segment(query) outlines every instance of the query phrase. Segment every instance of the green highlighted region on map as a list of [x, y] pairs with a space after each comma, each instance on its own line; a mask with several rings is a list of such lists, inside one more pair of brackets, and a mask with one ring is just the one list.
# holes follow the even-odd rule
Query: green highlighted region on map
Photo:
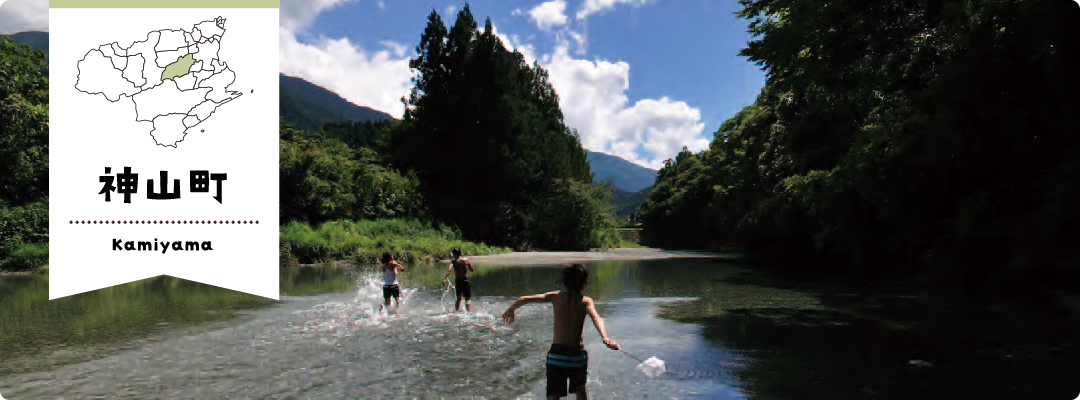
[[188, 54], [181, 57], [175, 62], [167, 66], [166, 66], [161, 78], [162, 80], [169, 79], [185, 75], [189, 72], [191, 67], [195, 62], [192, 54]]

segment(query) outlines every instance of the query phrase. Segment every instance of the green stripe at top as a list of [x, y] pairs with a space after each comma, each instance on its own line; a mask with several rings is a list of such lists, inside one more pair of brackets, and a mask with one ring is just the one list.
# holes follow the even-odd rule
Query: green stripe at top
[[185, 8], [279, 8], [279, 0], [49, 0], [49, 8]]

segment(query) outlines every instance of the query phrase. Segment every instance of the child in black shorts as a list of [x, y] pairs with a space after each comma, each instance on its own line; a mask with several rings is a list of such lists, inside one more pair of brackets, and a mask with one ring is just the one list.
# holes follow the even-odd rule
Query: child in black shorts
[[552, 346], [548, 352], [546, 365], [547, 383], [547, 399], [556, 399], [567, 396], [569, 392], [574, 392], [577, 399], [588, 399], [585, 387], [587, 372], [588, 356], [583, 346], [582, 334], [585, 316], [590, 316], [605, 345], [614, 350], [619, 350], [618, 343], [608, 337], [603, 320], [597, 313], [593, 299], [582, 295], [582, 291], [588, 286], [588, 271], [579, 263], [563, 268], [562, 281], [566, 285], [566, 290], [521, 297], [503, 314], [503, 319], [508, 323], [513, 323], [515, 310], [524, 304], [533, 303], [552, 303], [554, 311], [554, 333]]
[[406, 270], [401, 264], [394, 260], [393, 256], [388, 252], [383, 254], [382, 259], [382, 269], [384, 273], [384, 283], [383, 287], [384, 305], [389, 308], [390, 302], [390, 298], [393, 297], [395, 301], [395, 306], [399, 305], [400, 299], [400, 286], [397, 277], [397, 273]]
[[466, 305], [466, 311], [471, 313], [471, 282], [469, 281], [468, 272], [473, 272], [473, 266], [468, 258], [462, 256], [462, 251], [458, 248], [453, 248], [451, 252], [453, 257], [445, 275], [443, 280], [447, 280], [451, 273], [455, 273], [455, 290], [457, 299], [455, 305], [455, 311], [459, 311], [462, 300], [464, 297]]

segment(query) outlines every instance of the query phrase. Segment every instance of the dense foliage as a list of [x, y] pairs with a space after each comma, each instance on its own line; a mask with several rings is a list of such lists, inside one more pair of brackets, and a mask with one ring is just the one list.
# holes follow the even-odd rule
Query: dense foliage
[[415, 217], [423, 215], [422, 201], [419, 194], [415, 177], [404, 176], [395, 169], [384, 164], [373, 149], [366, 147], [351, 147], [344, 141], [353, 135], [338, 130], [336, 135], [323, 132], [312, 133], [296, 130], [284, 124], [280, 129], [280, 164], [279, 168], [280, 218], [281, 222], [300, 221], [315, 224], [334, 219], [369, 219]]
[[622, 223], [636, 222], [634, 215], [638, 208], [648, 196], [652, 189], [652, 185], [637, 192], [627, 192], [616, 189], [613, 192], [610, 200], [618, 215]]
[[42, 267], [47, 263], [48, 223], [48, 132], [48, 63], [45, 51], [35, 50], [5, 37], [0, 37], [0, 262], [16, 255], [13, 260], [0, 264], [0, 269], [26, 269]]
[[529, 66], [520, 53], [508, 51], [496, 36], [489, 19], [480, 31], [467, 5], [458, 13], [456, 23], [447, 31], [439, 14], [433, 10], [409, 66], [417, 73], [413, 90], [407, 101], [404, 122], [396, 128], [387, 143], [397, 166], [417, 173], [421, 191], [432, 216], [462, 229], [467, 238], [527, 249], [579, 249], [617, 245], [613, 214], [605, 199], [607, 189], [592, 185], [588, 161], [576, 134], [565, 126], [557, 97], [545, 70], [536, 64]]
[[377, 220], [346, 221], [326, 221], [314, 228], [310, 225], [298, 222], [285, 223], [279, 230], [282, 245], [281, 264], [312, 263], [340, 260], [351, 260], [360, 265], [376, 264], [384, 252], [390, 252], [398, 260], [408, 263], [438, 259], [449, 259], [453, 248], [460, 248], [465, 255], [480, 255], [506, 252], [508, 249], [490, 246], [480, 243], [465, 241], [458, 230], [442, 224], [431, 224], [415, 219], [383, 219]]
[[756, 102], [723, 124], [709, 149], [701, 154], [682, 153], [660, 171], [655, 189], [640, 211], [649, 243], [671, 246], [744, 245], [750, 258], [763, 264], [865, 275], [931, 273], [934, 277], [965, 285], [960, 294], [988, 300], [1002, 294], [1007, 277], [1055, 277], [1074, 270], [1080, 259], [1065, 240], [1078, 225], [1079, 159], [1075, 123], [1068, 117], [1080, 107], [1078, 72], [1079, 11], [1073, 2], [1000, 0], [940, 2], [926, 1], [871, 2], [847, 0], [818, 3], [789, 0], [741, 0], [742, 12], [756, 37], [741, 53], [767, 70], [768, 80]]

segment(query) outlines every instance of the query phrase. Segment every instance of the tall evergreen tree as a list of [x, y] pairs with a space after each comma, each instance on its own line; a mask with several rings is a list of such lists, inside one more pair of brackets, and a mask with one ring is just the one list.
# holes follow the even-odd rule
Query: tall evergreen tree
[[[551, 224], [552, 216], [540, 212], [554, 212], [553, 204], [575, 197], [587, 205], [580, 212], [607, 216], [608, 210], [584, 199], [595, 197], [595, 192], [577, 185], [590, 185], [591, 176], [585, 154], [576, 135], [565, 126], [555, 91], [548, 81], [546, 72], [538, 65], [529, 66], [520, 53], [509, 51], [495, 34], [490, 19], [480, 31], [466, 3], [447, 34], [437, 13], [433, 12], [417, 49], [417, 57], [409, 63], [417, 73], [416, 86], [406, 104], [406, 122], [391, 140], [397, 150], [399, 164], [417, 171], [428, 207], [436, 217], [458, 226], [470, 237], [521, 248], [586, 247], [613, 244], [596, 242], [611, 239], [588, 230], [609, 229], [606, 223], [589, 223], [560, 219], [560, 224]], [[569, 229], [566, 224], [591, 227], [584, 230]]]

